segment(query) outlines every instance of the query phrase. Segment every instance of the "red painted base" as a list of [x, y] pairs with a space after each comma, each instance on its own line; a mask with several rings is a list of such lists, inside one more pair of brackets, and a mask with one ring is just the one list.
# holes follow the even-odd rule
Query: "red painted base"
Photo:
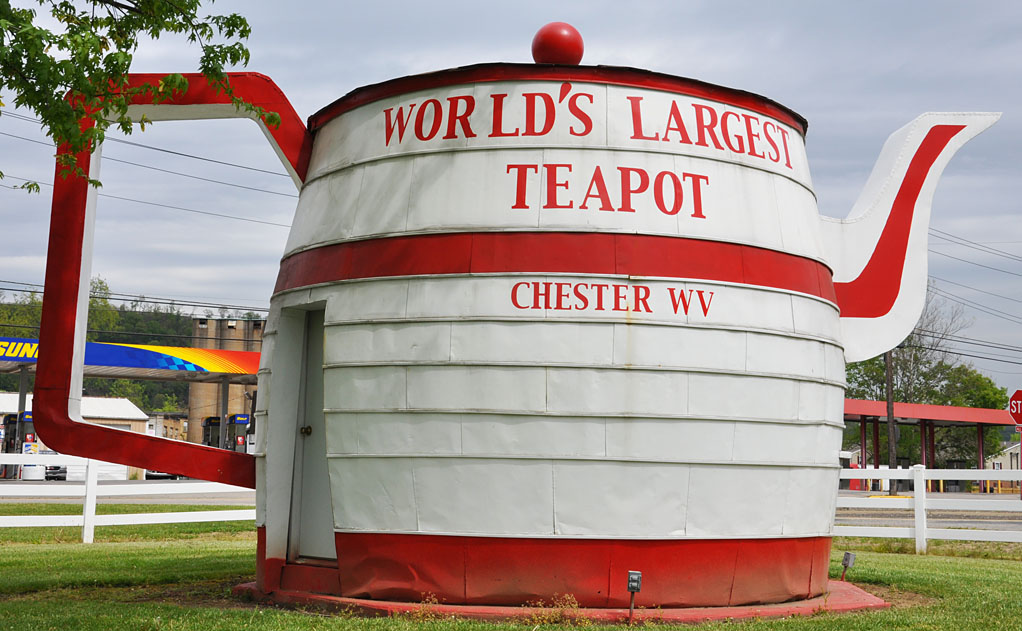
[[[282, 590], [267, 594], [257, 589], [254, 582], [235, 586], [234, 593], [260, 602], [288, 605], [309, 605], [367, 616], [382, 616], [426, 613], [437, 616], [496, 621], [548, 616], [557, 609], [525, 607], [431, 604], [369, 600]], [[829, 580], [826, 593], [814, 598], [777, 604], [713, 607], [636, 609], [633, 620], [670, 623], [697, 623], [716, 620], [779, 617], [798, 615], [811, 615], [822, 612], [848, 612], [889, 608], [890, 604], [849, 583]], [[563, 610], [564, 616], [576, 619], [584, 619], [602, 623], [620, 623], [628, 620], [628, 608], [581, 608]]]
[[625, 587], [628, 570], [643, 572], [643, 588], [636, 598], [636, 606], [654, 608], [683, 608], [755, 605], [809, 599], [822, 595], [826, 590], [831, 539], [827, 537], [715, 540], [628, 540], [509, 538], [363, 533], [335, 533], [337, 561], [313, 563], [285, 563], [282, 559], [266, 558], [265, 529], [259, 528], [257, 590], [267, 594], [275, 592], [322, 594], [366, 601], [420, 602], [427, 593], [450, 605], [515, 607], [569, 593], [582, 608], [628, 608], [630, 596]]
[[571, 594], [582, 607], [615, 608], [628, 607], [627, 572], [634, 569], [643, 572], [643, 588], [636, 598], [636, 606], [659, 607], [731, 606], [781, 602], [814, 597], [825, 592], [831, 542], [829, 537], [714, 540], [558, 539], [335, 533], [341, 596], [358, 599], [418, 602], [424, 594], [433, 594], [442, 602], [461, 605], [519, 606], [558, 594]]

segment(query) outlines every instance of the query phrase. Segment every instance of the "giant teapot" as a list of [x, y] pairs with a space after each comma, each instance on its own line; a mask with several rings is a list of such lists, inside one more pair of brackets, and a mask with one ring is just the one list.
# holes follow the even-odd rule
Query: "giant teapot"
[[[302, 122], [269, 78], [244, 72], [230, 76], [237, 95], [281, 114], [281, 126], [264, 129], [301, 192], [270, 306], [259, 375], [257, 455], [248, 456], [141, 436], [111, 440], [108, 429], [79, 424], [80, 368], [74, 339], [84, 328], [91, 208], [82, 179], [56, 180], [42, 345], [70, 350], [40, 357], [36, 425], [44, 440], [60, 451], [257, 487], [259, 592], [323, 593], [374, 600], [419, 601], [425, 593], [451, 604], [515, 605], [568, 593], [586, 607], [627, 607], [626, 571], [644, 572], [638, 605], [670, 607], [778, 602], [825, 592], [838, 481], [846, 362], [872, 357], [896, 345], [912, 328], [924, 304], [929, 206], [940, 173], [955, 151], [998, 118], [990, 114], [925, 114], [891, 135], [859, 201], [844, 221], [819, 216], [806, 155], [806, 121], [794, 111], [756, 94], [645, 70], [557, 63], [489, 63], [406, 77], [356, 89]], [[151, 119], [240, 116], [226, 98], [192, 76], [192, 89], [166, 104], [137, 106]]]

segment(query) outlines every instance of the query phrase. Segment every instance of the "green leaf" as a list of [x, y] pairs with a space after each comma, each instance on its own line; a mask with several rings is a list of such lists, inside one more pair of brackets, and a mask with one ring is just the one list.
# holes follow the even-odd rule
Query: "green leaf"
[[[224, 15], [199, 15], [203, 0], [126, 0], [117, 4], [96, 0], [89, 0], [82, 11], [70, 0], [36, 0], [49, 15], [40, 19], [34, 10], [12, 7], [8, 0], [0, 0], [0, 87], [13, 95], [13, 104], [36, 113], [50, 137], [72, 154], [91, 149], [103, 140], [106, 130], [112, 125], [128, 134], [134, 128], [127, 111], [133, 97], [144, 94], [156, 104], [188, 89], [188, 81], [180, 74], [169, 75], [156, 85], [134, 90], [125, 90], [125, 75], [130, 72], [133, 57], [142, 38], [158, 39], [165, 34], [183, 34], [198, 45], [197, 67], [211, 82], [233, 96], [225, 78], [229, 66], [246, 66], [251, 55], [244, 43], [251, 31], [246, 19], [235, 13]], [[62, 174], [78, 173], [71, 158], [70, 162], [57, 160], [65, 168]], [[82, 130], [81, 121], [89, 120], [92, 125]], [[245, 104], [246, 111], [258, 111], [251, 105]]]

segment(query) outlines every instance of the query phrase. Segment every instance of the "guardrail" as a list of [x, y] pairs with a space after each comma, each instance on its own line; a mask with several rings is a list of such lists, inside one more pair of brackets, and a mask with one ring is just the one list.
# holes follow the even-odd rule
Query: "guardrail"
[[255, 509], [101, 515], [96, 514], [97, 497], [218, 493], [251, 493], [251, 489], [210, 482], [197, 481], [150, 483], [129, 482], [98, 485], [98, 471], [101, 461], [63, 455], [25, 454], [12, 454], [0, 453], [0, 465], [85, 466], [85, 481], [80, 483], [38, 482], [29, 483], [19, 480], [0, 480], [0, 497], [57, 497], [84, 498], [82, 515], [54, 515], [0, 516], [0, 527], [31, 527], [82, 526], [82, 543], [93, 543], [95, 526], [170, 523], [184, 523], [226, 521], [255, 521]]
[[916, 553], [926, 553], [927, 539], [1009, 542], [1022, 542], [1022, 531], [933, 528], [927, 527], [927, 510], [966, 510], [972, 512], [999, 512], [1022, 513], [1022, 501], [1011, 499], [957, 499], [932, 497], [928, 494], [926, 482], [936, 480], [1013, 481], [1022, 480], [1022, 470], [927, 469], [920, 465], [915, 465], [909, 469], [842, 469], [840, 475], [841, 480], [911, 480], [913, 484], [912, 496], [840, 497], [837, 501], [837, 508], [894, 509], [908, 509], [913, 511], [914, 523], [913, 527], [869, 526], [834, 526], [834, 535], [841, 536], [900, 538], [915, 538]]

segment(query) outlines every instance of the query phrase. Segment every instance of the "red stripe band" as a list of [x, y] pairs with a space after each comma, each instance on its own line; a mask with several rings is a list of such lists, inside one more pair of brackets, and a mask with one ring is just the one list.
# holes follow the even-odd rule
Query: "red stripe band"
[[403, 276], [510, 273], [609, 275], [642, 276], [727, 282], [767, 287], [812, 295], [836, 303], [831, 271], [819, 261], [753, 246], [686, 238], [627, 234], [544, 232], [503, 232], [498, 233], [460, 233], [396, 237], [329, 245], [297, 253], [282, 260], [274, 293], [320, 284], [346, 280]]

